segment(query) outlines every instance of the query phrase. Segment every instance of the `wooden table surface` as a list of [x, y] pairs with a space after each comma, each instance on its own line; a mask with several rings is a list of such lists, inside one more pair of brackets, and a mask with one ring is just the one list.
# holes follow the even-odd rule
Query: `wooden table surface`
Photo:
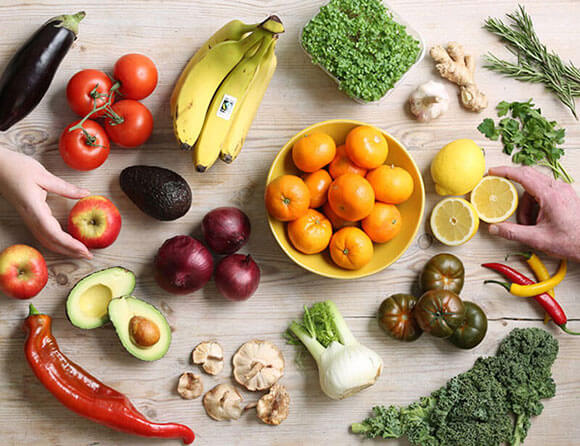
[[[430, 124], [418, 124], [405, 112], [404, 103], [416, 84], [438, 77], [428, 56], [409, 75], [401, 86], [382, 104], [361, 106], [337, 91], [335, 84], [319, 69], [311, 65], [297, 43], [301, 27], [321, 7], [322, 1], [280, 0], [220, 0], [82, 1], [73, 8], [63, 0], [26, 2], [3, 0], [0, 5], [0, 67], [4, 67], [15, 50], [50, 16], [86, 10], [79, 39], [65, 59], [42, 103], [25, 119], [0, 136], [1, 145], [37, 158], [51, 171], [69, 181], [111, 198], [123, 215], [123, 227], [117, 242], [88, 261], [71, 260], [41, 248], [49, 267], [49, 284], [33, 301], [38, 309], [54, 317], [54, 332], [64, 353], [108, 384], [127, 394], [139, 409], [153, 420], [181, 422], [193, 427], [199, 445], [287, 445], [360, 444], [363, 440], [348, 433], [349, 423], [363, 419], [375, 404], [407, 404], [441, 386], [451, 377], [471, 367], [477, 356], [493, 354], [499, 341], [514, 327], [543, 327], [538, 306], [508, 296], [499, 288], [482, 286], [482, 280], [491, 275], [478, 265], [484, 260], [498, 261], [519, 245], [488, 236], [485, 223], [470, 243], [451, 250], [432, 240], [425, 222], [412, 245], [396, 264], [369, 278], [345, 282], [318, 277], [296, 266], [280, 250], [267, 227], [263, 198], [266, 172], [278, 149], [294, 134], [312, 123], [331, 118], [353, 118], [385, 128], [407, 146], [425, 176], [427, 216], [438, 199], [428, 172], [431, 159], [444, 144], [458, 138], [472, 138], [485, 149], [488, 167], [511, 162], [498, 145], [483, 138], [475, 128], [484, 117], [495, 117], [494, 105], [501, 100], [526, 100], [532, 96], [545, 114], [567, 128], [564, 164], [572, 175], [580, 180], [580, 125], [542, 86], [518, 83], [478, 67], [477, 82], [488, 95], [491, 106], [480, 115], [463, 111], [455, 99], [456, 89], [447, 83], [452, 99], [447, 114]], [[233, 17], [253, 23], [274, 12], [281, 16], [287, 29], [277, 48], [279, 66], [254, 123], [240, 158], [230, 166], [220, 163], [205, 174], [194, 173], [189, 155], [179, 151], [172, 134], [168, 103], [172, 87], [185, 63], [214, 30]], [[88, 173], [74, 171], [65, 166], [57, 151], [59, 132], [76, 117], [67, 107], [64, 92], [67, 79], [85, 67], [110, 71], [116, 59], [127, 52], [143, 52], [155, 60], [160, 70], [159, 87], [145, 102], [155, 117], [155, 132], [148, 143], [136, 151], [114, 148], [105, 166]], [[287, 365], [282, 383], [288, 387], [292, 400], [289, 418], [279, 427], [264, 426], [251, 412], [234, 422], [214, 422], [206, 416], [200, 400], [184, 401], [176, 393], [176, 380], [183, 371], [201, 372], [190, 361], [191, 348], [204, 339], [219, 339], [228, 359], [243, 342], [255, 338], [273, 340], [283, 351]], [[29, 302], [0, 298], [0, 435], [2, 446], [31, 444], [84, 446], [143, 445], [175, 445], [177, 441], [147, 440], [115, 432], [69, 412], [36, 380], [24, 359], [22, 323]], [[213, 282], [191, 296], [172, 296], [159, 289], [152, 276], [152, 258], [163, 240], [178, 234], [198, 234], [201, 217], [210, 209], [225, 205], [240, 206], [252, 218], [252, 237], [246, 248], [262, 267], [262, 280], [257, 294], [245, 303], [229, 303], [219, 296]], [[426, 259], [441, 251], [451, 251], [465, 261], [466, 283], [462, 296], [481, 305], [489, 317], [489, 331], [483, 343], [472, 351], [461, 351], [428, 335], [409, 345], [386, 338], [374, 319], [379, 302], [394, 292], [410, 292]], [[135, 295], [161, 308], [173, 329], [173, 342], [166, 357], [151, 364], [139, 361], [124, 351], [111, 327], [85, 331], [75, 328], [66, 319], [64, 305], [69, 288], [83, 275], [116, 264], [133, 270], [138, 277]], [[295, 362], [296, 350], [280, 337], [290, 321], [300, 316], [303, 305], [331, 297], [342, 311], [357, 338], [382, 356], [385, 370], [374, 387], [342, 402], [330, 401], [319, 389], [316, 366], [309, 357], [300, 368]], [[502, 43], [481, 28], [483, 19], [514, 11], [516, 1], [392, 0], [391, 5], [422, 34], [427, 46], [457, 40], [478, 57], [489, 50], [505, 55]], [[547, 325], [560, 342], [560, 353], [553, 370], [558, 395], [545, 403], [544, 414], [534, 420], [526, 445], [580, 445], [578, 416], [580, 341]], [[194, 204], [187, 215], [175, 222], [158, 222], [140, 212], [119, 189], [118, 175], [124, 167], [136, 164], [160, 165], [177, 171], [191, 183]], [[573, 0], [525, 1], [542, 38], [565, 59], [580, 61], [578, 53], [580, 2]], [[0, 248], [19, 242], [38, 246], [13, 209], [0, 198]], [[558, 298], [569, 314], [572, 328], [580, 329], [580, 266], [572, 264], [565, 282], [557, 290]], [[49, 204], [62, 223], [74, 202], [50, 196]], [[205, 389], [230, 380], [231, 368], [229, 360], [219, 377], [203, 376]], [[257, 400], [257, 395], [244, 392], [245, 401]]]

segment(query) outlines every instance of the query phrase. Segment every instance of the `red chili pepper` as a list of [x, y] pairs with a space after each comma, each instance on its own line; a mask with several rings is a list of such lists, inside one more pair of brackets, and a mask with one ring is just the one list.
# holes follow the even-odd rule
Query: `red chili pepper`
[[27, 334], [25, 343], [25, 355], [33, 371], [42, 384], [65, 406], [76, 413], [99, 423], [120, 431], [146, 437], [169, 438], [181, 438], [185, 444], [191, 444], [195, 438], [193, 431], [185, 425], [171, 423], [161, 424], [150, 422], [136, 409], [125, 395], [105, 385], [69, 359], [59, 349], [57, 343], [51, 332], [51, 317], [39, 313], [31, 304], [29, 314], [23, 325]]
[[[555, 299], [546, 292], [533, 297], [550, 316], [557, 325], [565, 332], [572, 335], [580, 335], [580, 333], [573, 332], [566, 327], [567, 317], [563, 309]], [[523, 274], [509, 266], [499, 263], [484, 263], [482, 266], [500, 273], [513, 282], [522, 285], [530, 285], [535, 283], [535, 282]], [[503, 282], [491, 281], [484, 281], [485, 284], [491, 282], [500, 284], [504, 286]]]

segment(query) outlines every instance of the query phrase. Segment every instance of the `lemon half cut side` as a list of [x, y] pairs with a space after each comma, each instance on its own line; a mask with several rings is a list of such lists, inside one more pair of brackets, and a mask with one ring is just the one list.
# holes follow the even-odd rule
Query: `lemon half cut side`
[[463, 198], [451, 197], [442, 200], [435, 206], [431, 214], [430, 221], [430, 225], [434, 236], [442, 243], [449, 246], [457, 246], [466, 242], [472, 238], [478, 230], [479, 224], [479, 218], [477, 213], [472, 204]]

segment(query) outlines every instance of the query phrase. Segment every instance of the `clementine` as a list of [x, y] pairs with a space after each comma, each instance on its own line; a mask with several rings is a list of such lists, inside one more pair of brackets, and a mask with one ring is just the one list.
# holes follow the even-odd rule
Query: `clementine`
[[303, 216], [289, 223], [287, 228], [288, 232], [288, 236], [293, 246], [298, 250], [306, 254], [314, 254], [323, 251], [329, 244], [332, 234], [332, 227], [330, 221], [321, 213], [313, 209], [309, 209]]
[[368, 172], [366, 178], [373, 188], [377, 200], [385, 203], [394, 204], [399, 204], [404, 202], [412, 195], [414, 187], [413, 179], [407, 170], [393, 165], [382, 165], [377, 168]]
[[336, 232], [332, 237], [330, 244], [330, 255], [335, 264], [344, 269], [355, 270], [359, 269], [369, 263], [373, 255], [373, 245], [371, 239], [361, 229], [354, 227], [345, 227]]
[[374, 192], [369, 182], [362, 176], [351, 173], [347, 173], [334, 180], [330, 186], [328, 193], [328, 199], [331, 209], [340, 217], [349, 221], [357, 221], [369, 215], [374, 205], [375, 201]]
[[334, 230], [338, 230], [346, 226], [357, 226], [358, 224], [357, 222], [353, 222], [345, 220], [340, 217], [334, 213], [334, 212], [327, 201], [322, 208], [323, 213], [330, 221]]
[[334, 139], [327, 134], [320, 132], [315, 132], [304, 136], [295, 143], [292, 149], [292, 158], [297, 168], [305, 172], [313, 172], [322, 168], [331, 162], [334, 158], [336, 154], [336, 145]]
[[345, 145], [347, 156], [358, 166], [367, 169], [373, 169], [378, 167], [386, 161], [388, 154], [388, 144], [383, 134], [376, 128], [369, 126], [358, 126], [351, 130], [347, 136]]
[[292, 175], [282, 175], [268, 184], [265, 194], [265, 201], [266, 207], [270, 215], [276, 219], [282, 221], [292, 221], [306, 214], [310, 203], [310, 192], [303, 180], [296, 176]]
[[304, 175], [304, 181], [310, 192], [310, 208], [318, 208], [325, 204], [327, 201], [328, 190], [332, 181], [330, 174], [325, 169], [321, 169], [314, 172]]
[[401, 214], [395, 205], [376, 202], [372, 211], [367, 217], [362, 220], [361, 224], [364, 231], [375, 243], [384, 243], [389, 241], [395, 237], [401, 231], [402, 223]]
[[346, 173], [352, 173], [364, 176], [366, 175], [367, 171], [353, 163], [347, 155], [346, 152], [345, 145], [344, 144], [337, 147], [336, 151], [336, 155], [330, 164], [328, 168], [331, 176], [335, 179], [342, 175]]

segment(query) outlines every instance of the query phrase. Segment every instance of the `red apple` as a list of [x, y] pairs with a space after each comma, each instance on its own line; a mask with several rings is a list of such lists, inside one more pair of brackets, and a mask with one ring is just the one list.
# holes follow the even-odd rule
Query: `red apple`
[[110, 246], [118, 237], [121, 227], [121, 216], [115, 205], [108, 199], [102, 196], [88, 196], [78, 201], [71, 210], [68, 220], [68, 232], [75, 238], [83, 243], [88, 249], [98, 249]]
[[45, 261], [40, 252], [29, 246], [21, 244], [17, 244], [9, 247], [0, 253], [0, 290], [5, 294], [10, 297], [18, 299], [29, 299], [36, 295], [43, 289], [47, 282], [48, 278], [48, 273]]

